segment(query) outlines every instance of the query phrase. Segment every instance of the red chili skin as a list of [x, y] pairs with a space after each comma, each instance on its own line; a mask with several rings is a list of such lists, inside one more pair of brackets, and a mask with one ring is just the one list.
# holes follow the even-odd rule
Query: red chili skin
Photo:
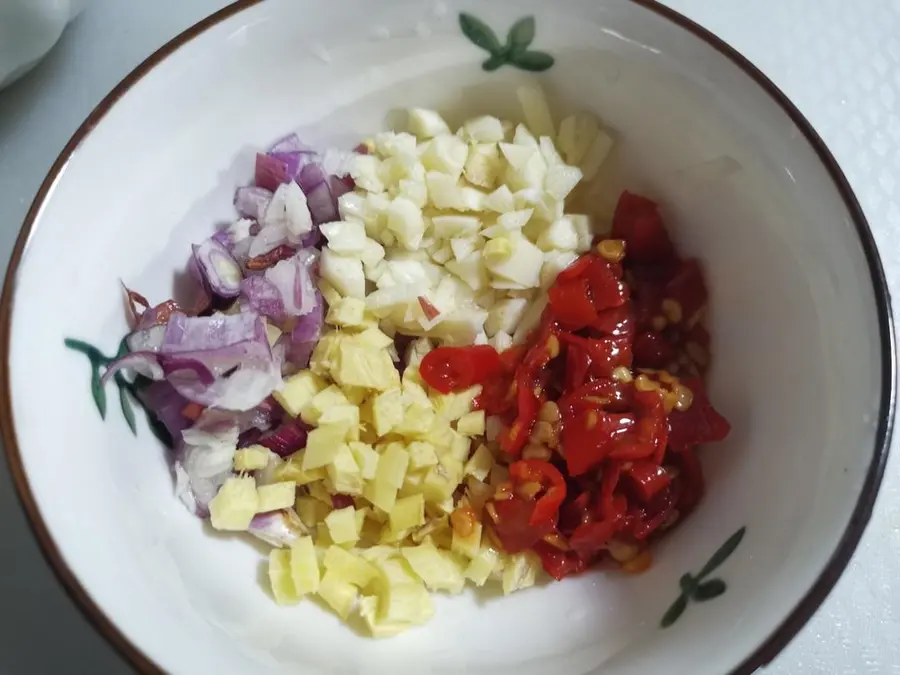
[[558, 469], [548, 462], [539, 460], [520, 460], [510, 465], [509, 472], [514, 488], [523, 484], [533, 482], [540, 483], [544, 490], [542, 495], [536, 501], [534, 511], [529, 522], [533, 527], [543, 527], [549, 524], [555, 528], [558, 519], [559, 509], [566, 496], [566, 488], [565, 479]]
[[504, 367], [499, 355], [495, 349], [487, 345], [477, 345], [469, 347], [439, 347], [426, 354], [419, 366], [420, 373], [424, 381], [431, 387], [444, 394], [467, 389], [472, 386], [489, 381], [503, 372]]

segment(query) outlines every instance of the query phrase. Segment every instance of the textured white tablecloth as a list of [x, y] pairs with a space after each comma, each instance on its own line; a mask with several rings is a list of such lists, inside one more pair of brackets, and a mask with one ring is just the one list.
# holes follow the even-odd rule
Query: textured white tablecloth
[[[714, 31], [751, 59], [785, 91], [825, 139], [848, 175], [874, 230], [895, 296], [900, 288], [900, 262], [895, 252], [900, 241], [900, 48], [900, 0], [672, 0], [667, 3]], [[0, 260], [4, 266], [31, 199], [58, 152], [93, 106], [130, 70], [165, 41], [204, 16], [227, 4], [222, 0], [95, 0], [36, 71], [0, 95]], [[766, 672], [781, 675], [833, 675], [900, 674], [900, 475], [900, 452], [895, 447], [872, 522], [846, 574], [812, 621]], [[89, 673], [97, 675], [125, 672], [129, 669], [93, 630], [59, 588], [31, 537], [4, 465], [0, 474], [0, 586], [0, 674]]]

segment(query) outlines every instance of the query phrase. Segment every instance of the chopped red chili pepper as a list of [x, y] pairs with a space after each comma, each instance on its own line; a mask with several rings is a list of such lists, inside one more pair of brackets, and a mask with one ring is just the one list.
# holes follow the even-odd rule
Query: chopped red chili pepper
[[[560, 454], [550, 460], [522, 459], [509, 464], [509, 480], [486, 505], [491, 532], [509, 554], [531, 549], [540, 556], [544, 569], [557, 580], [578, 573], [608, 556], [612, 541], [641, 549], [641, 567], [650, 559], [646, 544], [694, 509], [705, 491], [702, 468], [695, 451], [698, 445], [724, 439], [731, 427], [709, 402], [701, 377], [684, 378], [685, 373], [705, 373], [709, 364], [710, 337], [702, 323], [708, 293], [699, 263], [677, 257], [654, 201], [627, 192], [622, 195], [614, 215], [612, 237], [624, 240], [627, 256], [614, 264], [597, 253], [586, 254], [560, 273], [548, 292], [548, 304], [538, 326], [523, 343], [499, 355], [486, 347], [442, 348], [428, 354], [419, 368], [424, 380], [440, 392], [456, 391], [478, 383], [483, 387], [475, 405], [506, 425], [496, 440], [508, 458], [518, 459], [526, 443], [539, 443], [551, 432], [553, 440], [542, 452]], [[554, 402], [545, 417], [543, 405]]]
[[468, 347], [439, 347], [426, 354], [419, 366], [420, 374], [427, 384], [441, 393], [448, 393], [464, 390], [474, 385], [486, 382], [503, 372], [503, 364], [496, 350], [488, 345], [476, 345]]
[[282, 244], [278, 246], [266, 253], [249, 259], [245, 264], [246, 270], [255, 271], [265, 270], [279, 262], [287, 259], [291, 257], [296, 253], [296, 249], [290, 246]]
[[558, 519], [559, 508], [566, 496], [566, 488], [565, 479], [557, 468], [548, 462], [537, 460], [520, 460], [510, 465], [509, 471], [513, 484], [514, 492], [526, 484], [538, 484], [541, 489], [530, 522], [531, 526], [540, 527], [551, 523], [554, 528]]

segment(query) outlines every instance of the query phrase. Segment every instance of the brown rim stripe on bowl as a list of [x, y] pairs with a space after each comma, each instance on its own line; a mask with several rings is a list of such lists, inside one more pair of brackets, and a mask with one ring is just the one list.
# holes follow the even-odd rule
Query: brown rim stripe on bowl
[[[743, 56], [719, 38], [681, 14], [652, 0], [628, 0], [671, 22], [705, 42], [741, 69], [776, 102], [795, 124], [816, 152], [850, 213], [869, 267], [878, 314], [882, 364], [881, 398], [875, 448], [859, 499], [847, 527], [823, 572], [789, 615], [755, 651], [732, 671], [732, 675], [748, 675], [774, 659], [805, 624], [825, 599], [845, 569], [870, 518], [886, 464], [894, 422], [896, 363], [893, 323], [888, 288], [881, 262], [870, 228], [855, 195], [833, 156], [811, 125], [779, 88]], [[78, 147], [123, 95], [157, 65], [185, 44], [212, 27], [263, 0], [238, 0], [189, 28], [161, 47], [124, 78], [96, 107], [65, 146], [43, 182], [29, 210], [14, 247], [5, 279], [0, 308], [0, 389], [4, 394], [0, 403], [0, 429], [9, 467], [32, 529], [49, 564], [67, 592], [96, 628], [139, 672], [157, 674], [164, 672], [131, 642], [107, 617], [70, 570], [51, 536], [37, 506], [24, 470], [14, 428], [8, 367], [12, 308], [17, 272], [38, 213], [63, 168]]]

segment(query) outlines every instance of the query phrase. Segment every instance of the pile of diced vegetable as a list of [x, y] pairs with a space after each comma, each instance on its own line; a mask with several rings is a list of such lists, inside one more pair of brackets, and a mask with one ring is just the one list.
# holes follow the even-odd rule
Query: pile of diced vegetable
[[476, 406], [481, 387], [443, 394], [424, 383], [419, 362], [437, 345], [490, 345], [500, 352], [524, 341], [539, 322], [555, 277], [591, 248], [596, 232], [588, 215], [566, 213], [566, 199], [579, 182], [595, 174], [613, 143], [590, 114], [576, 114], [555, 125], [541, 90], [531, 85], [519, 90], [525, 125], [485, 116], [467, 121], [454, 133], [436, 111], [410, 109], [408, 132], [381, 132], [352, 152], [315, 152], [291, 135], [257, 157], [255, 185], [238, 189], [235, 204], [242, 218], [195, 248], [190, 268], [197, 281], [197, 297], [153, 305], [131, 290], [135, 324], [127, 339], [130, 352], [108, 368], [106, 380], [125, 369], [137, 373], [134, 386], [172, 445], [177, 493], [189, 507], [219, 530], [250, 533], [272, 544], [268, 571], [275, 600], [286, 605], [317, 594], [343, 619], [358, 612], [374, 636], [388, 636], [427, 621], [434, 612], [429, 591], [461, 592], [468, 581], [477, 587], [496, 580], [506, 594], [533, 584], [542, 562], [532, 551], [507, 555], [481, 521], [483, 505], [510, 474], [495, 442], [487, 440], [485, 412]]

